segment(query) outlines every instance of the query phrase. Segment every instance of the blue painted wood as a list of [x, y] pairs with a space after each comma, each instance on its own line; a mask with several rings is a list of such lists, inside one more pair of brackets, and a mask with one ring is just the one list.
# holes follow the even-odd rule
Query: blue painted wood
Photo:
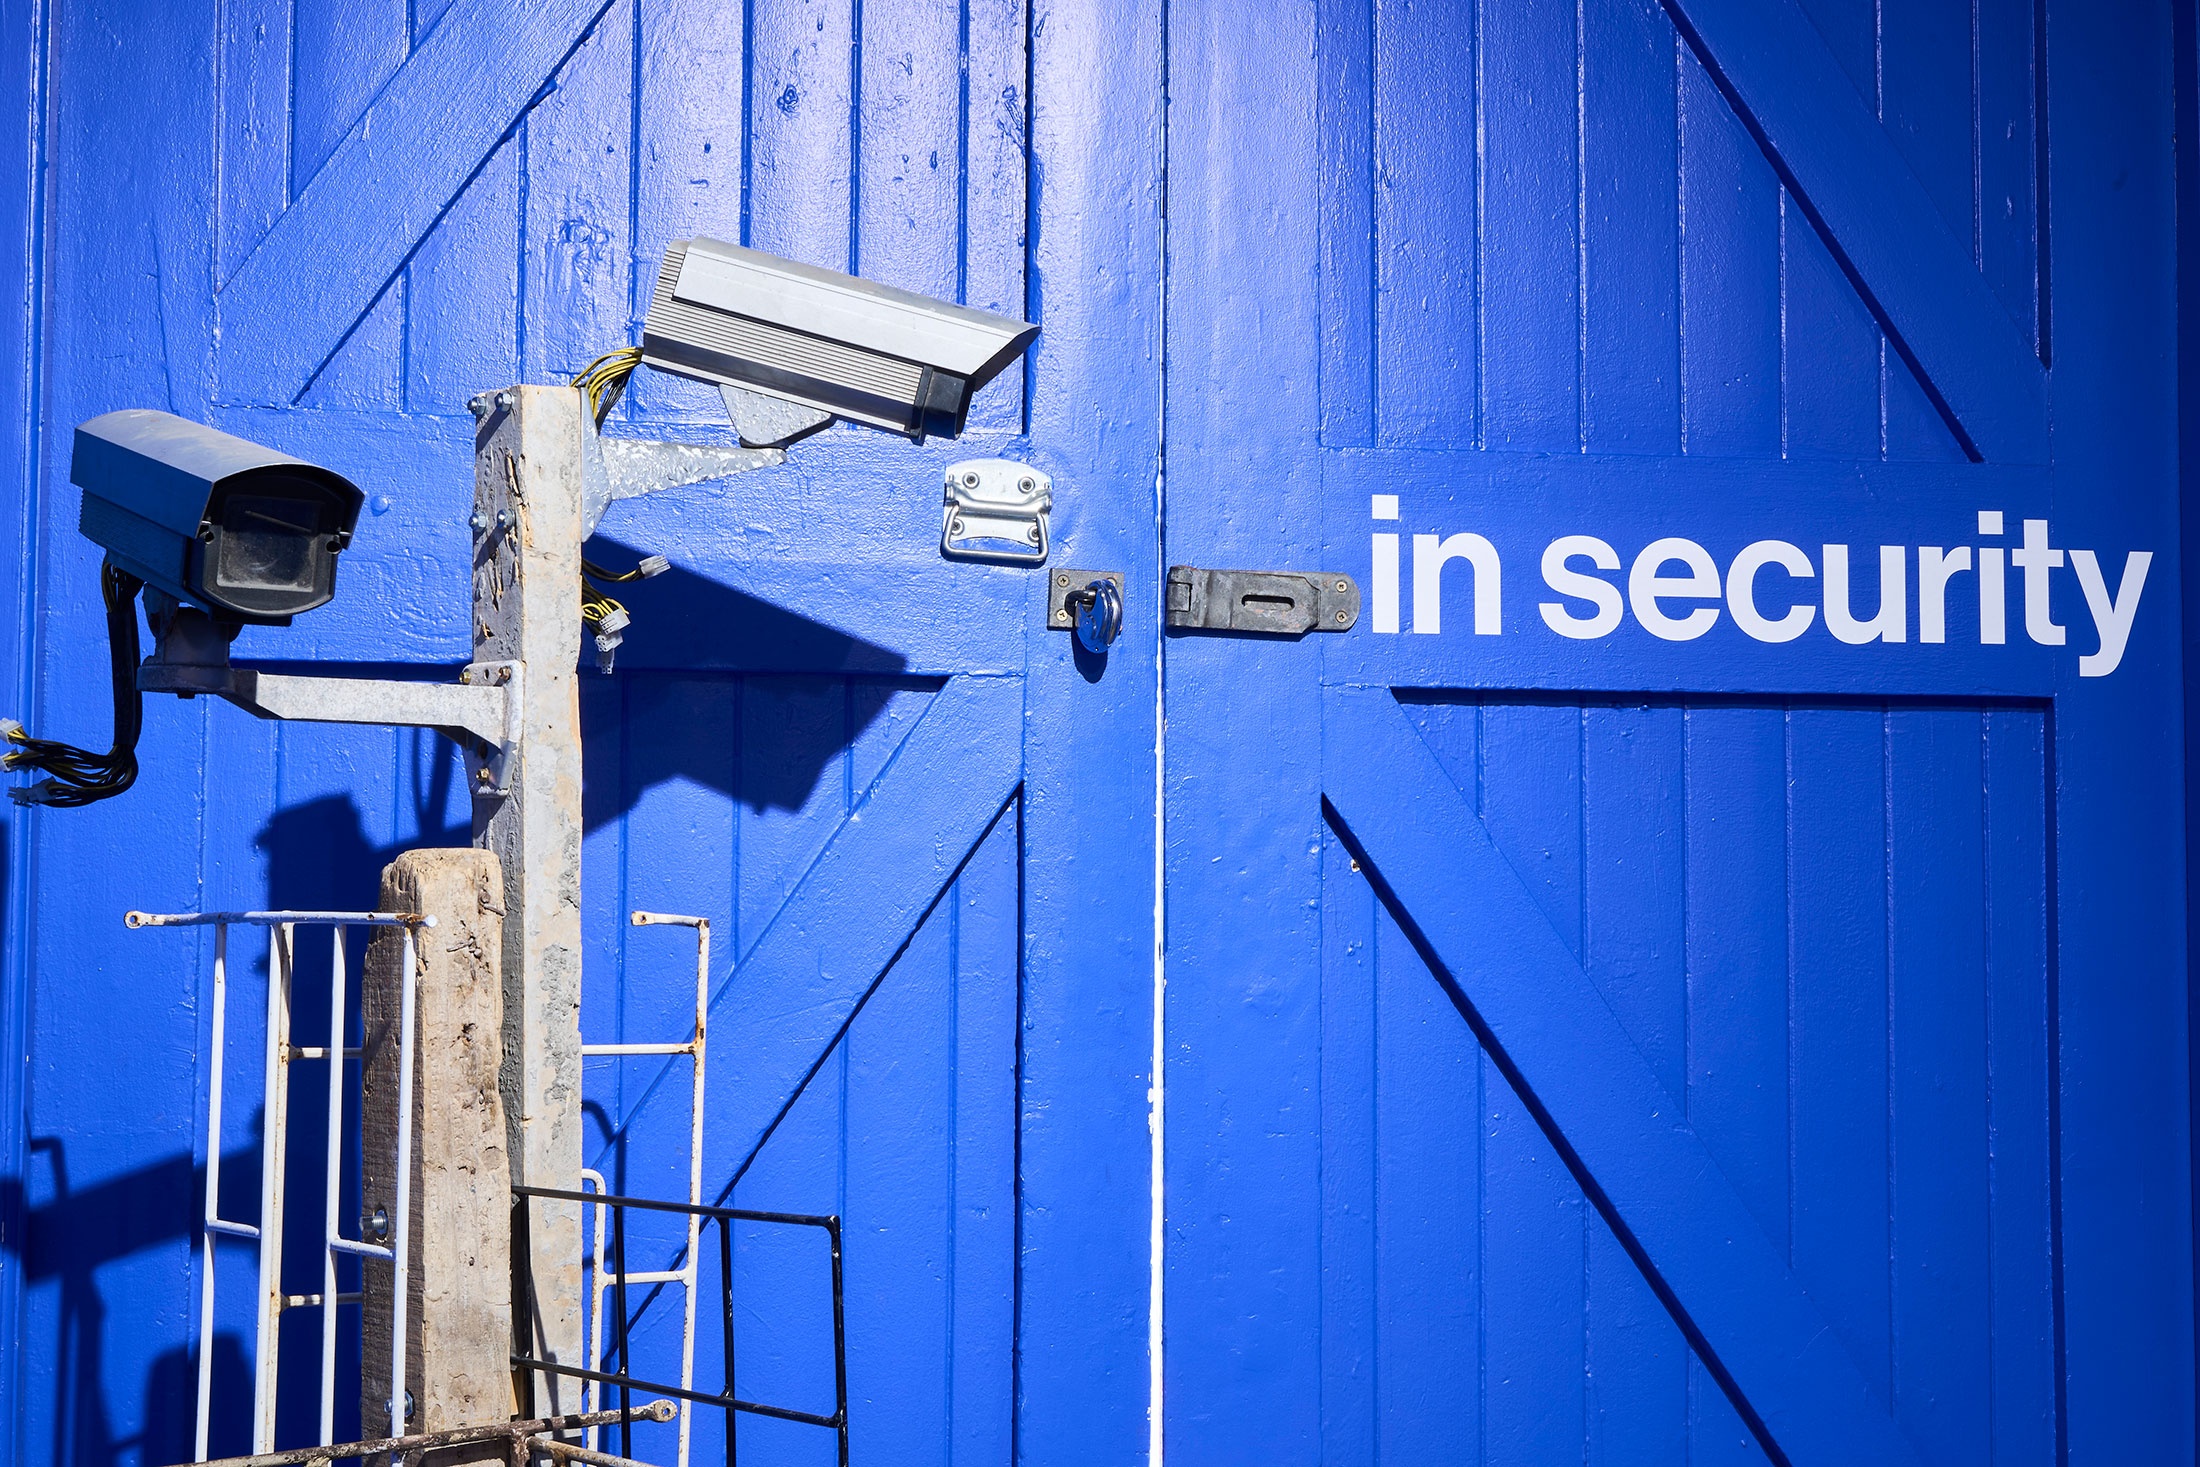
[[1980, 456], [2033, 463], [2045, 459], [2045, 372], [1975, 267], [1968, 240], [1959, 243], [1941, 222], [1932, 195], [1845, 78], [1821, 36], [1794, 0], [1763, 4], [1707, 0], [1674, 0], [1665, 7], [1802, 202], [1887, 330], [1927, 384], [1950, 424]]
[[1726, 1179], [1710, 1138], [1693, 1123], [1695, 1084], [1686, 1105], [1663, 1088], [1531, 894], [1385, 691], [1332, 693], [1323, 770], [1324, 797], [1334, 824], [1482, 1038], [1494, 1060], [1527, 1086], [1546, 1136], [1564, 1137], [1577, 1181], [1592, 1180], [1601, 1206], [1678, 1309], [1791, 1461], [1920, 1460], [1784, 1260], [1784, 1239], [1767, 1237], [1745, 1194]]
[[[2181, 1385], [2192, 1373], [2190, 1190], [2179, 1181], [2161, 1194], [2138, 1186], [2140, 1176], [2179, 1177], [2187, 1151], [2189, 1064], [2183, 1033], [2162, 1018], [2186, 999], [2172, 917], [2181, 898], [2183, 849], [2169, 812], [2179, 756], [2175, 689], [2183, 675], [2183, 649], [2169, 641], [2136, 664], [2146, 675], [2113, 690], [2061, 682], [2052, 723], [2055, 1001], [2065, 1348], [2064, 1386], [2071, 1455], [2184, 1457], [2193, 1453], [2194, 1410]], [[2174, 231], [2173, 154], [2152, 141], [2172, 135], [2171, 55], [2149, 15], [2051, 10], [2047, 18], [2048, 96], [2057, 159], [2051, 205], [2057, 465], [2058, 499], [2075, 531], [2175, 540], [2174, 383], [2160, 367], [2173, 347]], [[2151, 1369], [2179, 1386], [2152, 1396], [2133, 1391], [2129, 1381]], [[2148, 58], [2111, 73], [2113, 56]], [[2085, 167], [2060, 167], [2062, 157], [2095, 160]]]
[[[505, 133], [605, 11], [605, 0], [566, 0], [547, 6], [517, 6], [509, 0], [460, 0], [390, 79], [331, 151], [313, 168], [298, 182], [295, 196], [221, 290], [223, 393], [237, 400], [281, 405], [295, 401], [479, 167], [495, 141]], [[498, 64], [484, 71], [481, 55], [495, 55]]]
[[[1138, 1456], [1145, 1446], [1149, 1013], [1153, 938], [1154, 619], [1141, 619], [1100, 668], [1035, 630], [1045, 588], [1032, 573], [939, 561], [937, 481], [944, 463], [993, 453], [1028, 458], [1056, 474], [1058, 552], [1127, 569], [1136, 598], [1157, 595], [1159, 13], [1051, 11], [1043, 38], [1020, 3], [751, 6], [752, 25], [687, 0], [621, 0], [580, 10], [428, 4], [365, 9], [350, 30], [326, 6], [122, 6], [57, 16], [51, 54], [72, 59], [50, 115], [64, 145], [42, 206], [66, 218], [40, 308], [50, 317], [32, 509], [39, 541], [34, 723], [90, 730], [104, 698], [80, 676], [99, 629], [65, 466], [68, 425], [126, 402], [167, 406], [341, 467], [376, 495], [331, 608], [240, 644], [244, 657], [450, 666], [466, 657], [467, 394], [519, 377], [553, 381], [633, 333], [663, 241], [698, 230], [809, 253], [811, 225], [830, 226], [845, 263], [1043, 323], [1030, 369], [989, 386], [962, 441], [913, 446], [870, 433], [823, 434], [782, 470], [619, 507], [592, 555], [669, 551], [677, 571], [638, 588], [619, 677], [586, 679], [585, 1014], [590, 1038], [678, 1034], [691, 988], [676, 935], [625, 926], [631, 906], [707, 911], [718, 931], [720, 984], [750, 948], [766, 968], [807, 922], [810, 969], [777, 969], [780, 988], [845, 971], [840, 1016], [773, 1061], [731, 1021], [714, 1035], [712, 1134], [784, 1115], [732, 1196], [747, 1204], [841, 1210], [848, 1220], [856, 1451], [936, 1461]], [[119, 905], [361, 904], [396, 850], [466, 840], [455, 762], [428, 743], [355, 729], [301, 738], [216, 706], [153, 703], [142, 786], [98, 823], [20, 817], [18, 964], [29, 982], [28, 1162], [3, 1168], [36, 1242], [0, 1247], [0, 1295], [29, 1258], [21, 1324], [3, 1347], [25, 1367], [21, 1461], [174, 1461], [188, 1451], [196, 1041], [206, 1033], [204, 949], [152, 950], [113, 924]], [[815, 1405], [828, 1384], [822, 1253], [758, 1231], [739, 1240], [743, 1385]], [[589, 1065], [595, 1160], [622, 1183], [672, 1196], [684, 1188], [685, 1086], [654, 1061]], [[632, 393], [614, 431], [729, 442], [715, 396], [688, 385]], [[237, 1278], [226, 1272], [216, 1399], [235, 1418], [243, 1372]], [[751, 1422], [742, 1441], [757, 1460], [809, 1460], [830, 1436]], [[639, 1308], [636, 1361], [663, 1367], [675, 1344], [669, 1290]], [[757, 84], [794, 59], [819, 89], [790, 114]], [[124, 1050], [150, 1077], [125, 1093], [77, 1076]], [[230, 1177], [248, 1176], [257, 1138], [249, 1105], [229, 1117]], [[870, 874], [817, 920], [808, 902], [867, 851]], [[342, 239], [347, 274], [310, 265], [312, 233]], [[87, 1004], [129, 1015], [96, 1039], [69, 1017]], [[239, 360], [289, 375], [277, 390], [239, 378]], [[972, 684], [998, 716], [954, 721]], [[669, 1260], [671, 1237], [641, 1225], [634, 1243]], [[1108, 289], [1039, 290], [1041, 271]], [[484, 15], [528, 27], [509, 47]], [[696, 1450], [721, 1445], [705, 1412]]]
[[[1644, 1282], [1564, 1192], [1536, 1193], [1502, 1075], [1477, 1075], [1474, 1155], [1454, 1143], [1458, 1036], [1399, 1021], [1436, 980], [1396, 947], [1344, 849], [1305, 829], [1315, 693], [1405, 699], [1414, 725], [1542, 919], [1688, 1121], [1858, 1374], [1920, 1458], [1984, 1462], [2189, 1455], [2189, 1220], [2174, 832], [2171, 608], [2146, 613], [2126, 682], [2079, 681], [2070, 642], [2021, 668], [1917, 637], [1852, 660], [1822, 625], [1771, 657], [1724, 620], [1698, 643], [1664, 643], [1624, 620], [1607, 641], [1564, 642], [1542, 624], [1539, 554], [1559, 534], [1603, 535], [1626, 563], [1657, 537], [1719, 541], [1717, 564], [1754, 539], [1989, 547], [1976, 514], [2007, 495], [2057, 539], [2170, 553], [2163, 18], [2052, 12], [2043, 53], [2032, 6], [1814, 0], [1803, 6], [1581, 5], [1508, 59], [1537, 10], [1306, 2], [1243, 23], [1217, 6], [1171, 14], [1169, 557], [1176, 562], [1340, 568], [1374, 589], [1387, 535], [1401, 537], [1401, 625], [1299, 643], [1168, 646], [1170, 1449], [1200, 1459], [1763, 1460], [1760, 1448]], [[1506, 572], [1499, 634], [1472, 632], [1466, 566], [1452, 565], [1442, 633], [1411, 630], [1414, 536], [1487, 536]], [[1456, 838], [1430, 841], [1419, 874], [1486, 971], [1518, 975]], [[1330, 751], [1384, 823], [1424, 821], [1430, 796], [1329, 720]], [[2055, 105], [2055, 223], [2087, 241], [2082, 285], [2044, 215], [2045, 102]], [[1562, 1023], [1550, 1049], [1571, 1084], [1610, 1083]], [[1476, 1388], [1430, 1383], [1390, 1336], [1440, 1351]], [[1527, 454], [1497, 430], [1544, 431], [1574, 418], [1582, 440]], [[1469, 1220], [1475, 1248], [1398, 1287], [1392, 1262], [1461, 1253]], [[1454, 1217], [1384, 1204], [1432, 1194], [1445, 1167]], [[2111, 264], [2116, 230], [2146, 240], [2128, 273]], [[1512, 1413], [1514, 1382], [1534, 1381], [1546, 1416]], [[2082, 619], [2068, 576], [2051, 583], [2058, 620]], [[1711, 1226], [1680, 1246], [1710, 1258], [1733, 1230]], [[1976, 614], [1970, 581], [1956, 582], [1951, 627]], [[2094, 354], [2073, 368], [2062, 331], [2078, 329]], [[1573, 126], [1537, 127], [1554, 89]], [[2143, 1300], [2138, 1256], [2165, 1286]]]

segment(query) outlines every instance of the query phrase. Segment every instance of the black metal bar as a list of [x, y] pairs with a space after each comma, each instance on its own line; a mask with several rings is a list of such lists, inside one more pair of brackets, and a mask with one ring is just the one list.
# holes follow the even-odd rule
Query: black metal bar
[[614, 1285], [615, 1305], [619, 1315], [620, 1399], [620, 1427], [621, 1455], [631, 1459], [631, 1392], [627, 1382], [631, 1377], [631, 1320], [628, 1307], [626, 1258], [624, 1244], [624, 1208], [614, 1208], [613, 1215]]
[[831, 1249], [831, 1289], [833, 1314], [838, 1452], [838, 1467], [849, 1467], [849, 1438], [842, 1255], [839, 1221], [835, 1217], [827, 1228]]
[[[730, 1238], [731, 1219], [719, 1218], [717, 1222], [720, 1230], [720, 1255], [722, 1279], [722, 1307], [724, 1396], [730, 1399], [735, 1395], [735, 1329], [732, 1253]], [[725, 1458], [727, 1467], [737, 1467], [737, 1424], [734, 1414], [729, 1412], [725, 1422]]]
[[[621, 1411], [603, 1413], [620, 1420], [622, 1455], [632, 1456], [629, 1406], [632, 1391], [655, 1392], [726, 1410], [726, 1458], [728, 1467], [735, 1467], [738, 1452], [735, 1413], [747, 1413], [835, 1430], [839, 1467], [848, 1467], [850, 1455], [844, 1280], [840, 1218], [836, 1215], [789, 1213], [682, 1203], [588, 1191], [513, 1185], [514, 1197], [569, 1201], [613, 1209], [612, 1256], [614, 1305], [619, 1314], [618, 1372], [590, 1370], [513, 1353], [513, 1365], [615, 1386], [620, 1390]], [[836, 1403], [831, 1416], [737, 1399], [735, 1390], [735, 1338], [731, 1225], [735, 1221], [820, 1228], [829, 1243]], [[628, 1207], [713, 1220], [719, 1224], [725, 1389], [718, 1396], [637, 1378], [632, 1374], [630, 1310], [627, 1299], [624, 1212]]]
[[[646, 1392], [654, 1391], [701, 1404], [827, 1428], [839, 1426], [839, 1415], [824, 1415], [693, 1391], [637, 1379], [628, 1378], [634, 1389]], [[514, 1353], [509, 1359], [514, 1366], [618, 1385], [622, 1379], [616, 1373], [592, 1371]], [[605, 1412], [604, 1416], [615, 1419], [617, 1412]]]
[[839, 1225], [838, 1216], [788, 1213], [716, 1207], [610, 1194], [528, 1186], [515, 1184], [511, 1189], [514, 1195], [543, 1199], [572, 1201], [742, 1221], [808, 1226], [831, 1230]]

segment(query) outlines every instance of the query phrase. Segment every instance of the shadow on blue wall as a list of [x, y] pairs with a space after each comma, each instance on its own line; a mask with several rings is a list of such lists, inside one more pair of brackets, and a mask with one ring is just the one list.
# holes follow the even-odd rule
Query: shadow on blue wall
[[[31, 1139], [28, 1177], [0, 1178], [0, 1248], [20, 1257], [24, 1285], [58, 1288], [55, 1337], [23, 1344], [26, 1355], [44, 1355], [48, 1386], [26, 1392], [26, 1408], [53, 1414], [51, 1467], [158, 1466], [191, 1458], [197, 1366], [189, 1345], [197, 1306], [181, 1282], [163, 1299], [113, 1298], [100, 1277], [106, 1265], [159, 1248], [196, 1247], [204, 1165], [193, 1146], [82, 1188], [71, 1185], [66, 1134]], [[891, 677], [906, 670], [907, 658], [677, 567], [650, 581], [618, 589], [634, 614], [620, 673], [659, 678], [695, 673], [700, 682], [742, 674]], [[334, 793], [286, 807], [270, 816], [253, 842], [265, 862], [264, 906], [273, 909], [361, 910], [375, 904], [382, 869], [405, 849], [470, 844], [462, 761], [451, 746], [422, 733], [414, 747], [411, 834], [390, 845], [373, 840], [354, 796]], [[586, 821], [592, 829], [622, 817], [649, 787], [686, 778], [754, 811], [801, 809], [883, 704], [852, 701], [848, 726], [808, 744], [775, 740], [771, 761], [689, 758], [695, 742], [623, 728], [619, 776], [589, 789]], [[319, 1292], [327, 1108], [320, 1076], [301, 1071], [291, 1086], [283, 1280], [296, 1292]], [[237, 1283], [224, 1267], [216, 1336], [211, 1451], [216, 1456], [249, 1451], [251, 1291], [240, 1263]], [[317, 1424], [318, 1310], [291, 1310], [284, 1328], [277, 1442], [287, 1446], [312, 1440]], [[304, 1045], [324, 1042], [330, 1020], [328, 939], [301, 932], [293, 977], [293, 1033]], [[223, 1156], [221, 1216], [239, 1222], [258, 1222], [259, 1120], [251, 1142]], [[357, 1313], [346, 1308], [338, 1348], [337, 1439], [357, 1438], [358, 1403], [344, 1383], [358, 1379]], [[150, 1332], [172, 1339], [136, 1382], [114, 1379], [108, 1361], [113, 1342]], [[621, 712], [618, 682], [584, 671], [584, 741]], [[232, 982], [232, 1051], [247, 1041], [239, 1015], [256, 1007], [257, 983]], [[355, 1154], [347, 1166], [339, 1209], [349, 1234], [357, 1207]], [[348, 950], [352, 1013], [365, 934], [354, 932]], [[591, 546], [591, 557], [626, 565], [639, 553], [615, 544]], [[266, 957], [247, 939], [233, 961], [265, 973]], [[358, 1288], [356, 1263], [340, 1265], [339, 1290]], [[142, 1390], [139, 1401], [117, 1401], [115, 1392]]]

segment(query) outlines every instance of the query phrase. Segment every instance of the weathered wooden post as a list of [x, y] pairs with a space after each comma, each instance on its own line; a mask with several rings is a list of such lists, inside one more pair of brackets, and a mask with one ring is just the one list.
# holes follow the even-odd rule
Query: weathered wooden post
[[[432, 915], [436, 926], [417, 930], [408, 1305], [406, 1309], [408, 1432], [433, 1432], [503, 1420], [513, 1413], [510, 1187], [505, 1106], [499, 1084], [502, 1065], [504, 884], [500, 864], [483, 850], [428, 849], [404, 853], [384, 871], [379, 910]], [[398, 1117], [398, 1026], [402, 999], [402, 930], [383, 927], [369, 946], [362, 983], [362, 1234], [387, 1243], [396, 1190], [392, 1169]], [[365, 1262], [361, 1422], [371, 1438], [390, 1417], [391, 1263]], [[434, 1454], [438, 1466], [503, 1459], [501, 1443]]]
[[[514, 664], [517, 745], [499, 793], [497, 776], [477, 761], [474, 771], [474, 844], [498, 858], [504, 880], [502, 1089], [513, 1179], [528, 1185], [576, 1189], [582, 1160], [581, 1053], [580, 1049], [582, 768], [578, 702], [584, 439], [592, 430], [581, 393], [567, 387], [515, 386], [477, 399], [473, 599], [475, 664]], [[578, 1204], [531, 1199], [520, 1213], [513, 1245], [527, 1351], [542, 1360], [583, 1365], [581, 1219]], [[538, 1371], [519, 1407], [535, 1415], [563, 1414], [579, 1409], [582, 1382]]]

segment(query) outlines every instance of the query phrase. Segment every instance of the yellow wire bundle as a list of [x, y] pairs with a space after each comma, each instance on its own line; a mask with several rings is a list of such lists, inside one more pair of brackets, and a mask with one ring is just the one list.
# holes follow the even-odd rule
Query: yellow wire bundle
[[640, 347], [627, 347], [601, 354], [573, 378], [571, 385], [582, 389], [586, 397], [592, 420], [600, 427], [624, 386], [626, 380], [640, 363], [642, 354]]

